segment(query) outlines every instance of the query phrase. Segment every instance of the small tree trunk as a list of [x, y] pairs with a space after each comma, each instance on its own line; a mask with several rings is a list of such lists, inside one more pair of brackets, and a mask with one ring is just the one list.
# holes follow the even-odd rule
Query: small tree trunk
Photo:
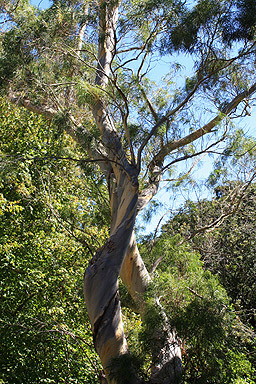
[[[180, 342], [175, 331], [172, 331], [169, 326], [167, 317], [160, 303], [159, 299], [155, 297], [154, 300], [156, 309], [159, 314], [159, 323], [152, 333], [151, 341], [152, 359], [153, 363], [151, 369], [151, 374], [150, 383], [163, 384], [175, 384], [180, 381], [182, 372], [181, 355]], [[135, 303], [141, 315], [142, 319], [146, 321], [147, 305], [145, 301], [145, 293], [151, 280], [148, 272], [140, 255], [136, 242], [134, 233], [133, 233], [121, 270], [120, 275]]]

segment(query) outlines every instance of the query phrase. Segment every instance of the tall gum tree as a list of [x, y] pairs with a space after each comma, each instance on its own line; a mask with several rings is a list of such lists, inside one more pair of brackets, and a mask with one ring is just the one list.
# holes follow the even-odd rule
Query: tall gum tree
[[[11, 102], [41, 115], [69, 134], [84, 152], [86, 160], [98, 164], [98, 171], [104, 174], [109, 193], [109, 202], [111, 213], [111, 227], [104, 246], [97, 251], [85, 272], [84, 281], [84, 296], [92, 328], [95, 347], [100, 357], [108, 383], [121, 384], [117, 374], [118, 359], [130, 354], [124, 332], [118, 290], [118, 277], [120, 276], [135, 302], [143, 320], [146, 312], [144, 295], [151, 280], [137, 247], [134, 231], [136, 217], [157, 193], [164, 175], [176, 162], [196, 160], [198, 156], [218, 148], [232, 129], [231, 119], [249, 114], [256, 88], [255, 75], [255, 1], [219, 1], [203, 0], [193, 2], [193, 6], [179, 1], [108, 0], [104, 1], [53, 0], [48, 10], [40, 10], [30, 4], [29, 0], [12, 0], [0, 3], [2, 15], [0, 74], [1, 87]], [[152, 365], [148, 383], [170, 384], [179, 382], [182, 374], [180, 340], [170, 327], [159, 298], [155, 297], [161, 320], [152, 334]], [[163, 54], [173, 77], [160, 86], [149, 80], [148, 74], [155, 61], [160, 61]], [[179, 65], [174, 62], [185, 54], [192, 57], [194, 74], [178, 87], [175, 82]], [[133, 368], [127, 366], [126, 375], [132, 384], [142, 382]]]

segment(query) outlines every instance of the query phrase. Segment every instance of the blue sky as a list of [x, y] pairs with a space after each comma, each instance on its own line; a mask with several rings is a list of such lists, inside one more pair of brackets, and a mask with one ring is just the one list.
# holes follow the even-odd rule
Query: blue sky
[[49, 7], [49, 6], [51, 2], [48, 0], [31, 0], [31, 4], [32, 4], [39, 7], [39, 8], [43, 9]]

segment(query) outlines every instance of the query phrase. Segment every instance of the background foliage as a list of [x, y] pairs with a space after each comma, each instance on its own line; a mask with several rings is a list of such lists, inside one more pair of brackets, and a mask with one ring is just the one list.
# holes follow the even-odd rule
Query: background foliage
[[[0, 225], [1, 283], [1, 313], [0, 317], [1, 347], [1, 377], [4, 383], [93, 383], [98, 382], [99, 373], [98, 362], [91, 343], [89, 322], [85, 311], [82, 289], [83, 284], [82, 280], [88, 259], [106, 236], [108, 217], [104, 202], [105, 189], [102, 180], [95, 179], [92, 167], [68, 159], [74, 157], [74, 149], [78, 160], [79, 152], [64, 134], [50, 131], [49, 123], [25, 111], [16, 109], [1, 99], [1, 125], [0, 168], [1, 176], [0, 193], [1, 203], [0, 208], [1, 220]], [[100, 207], [92, 211], [91, 205]]]

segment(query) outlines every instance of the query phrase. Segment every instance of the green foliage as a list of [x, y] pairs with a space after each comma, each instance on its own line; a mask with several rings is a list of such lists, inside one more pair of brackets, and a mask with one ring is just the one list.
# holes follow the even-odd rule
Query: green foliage
[[169, 40], [163, 43], [167, 48], [169, 50], [174, 50], [192, 51], [197, 46], [199, 34], [200, 29], [208, 24], [217, 16], [220, 11], [220, 2], [209, 0], [201, 0], [197, 1], [192, 10], [187, 10], [185, 9], [180, 17], [178, 24], [172, 26], [168, 19], [168, 26], [170, 29]]
[[[1, 119], [0, 170], [0, 273], [1, 277], [0, 290], [1, 309], [0, 314], [0, 333], [1, 341], [0, 352], [1, 378], [4, 383], [63, 383], [98, 383], [99, 372], [98, 361], [91, 342], [89, 321], [86, 315], [82, 290], [84, 269], [91, 255], [105, 238], [108, 224], [102, 204], [106, 193], [103, 182], [91, 174], [85, 174], [75, 162], [67, 159], [79, 157], [80, 152], [63, 132], [56, 133], [57, 129], [50, 129], [49, 123], [31, 114], [13, 107], [1, 99], [0, 108]], [[94, 211], [89, 208], [94, 205]], [[100, 208], [98, 213], [97, 204]]]
[[[180, 231], [184, 236], [189, 237], [198, 231], [198, 235], [192, 239], [191, 245], [199, 251], [207, 269], [216, 274], [227, 291], [240, 317], [245, 324], [249, 323], [255, 328], [255, 280], [255, 229], [254, 220], [255, 198], [255, 186], [253, 185], [248, 189], [241, 202], [239, 208], [231, 215], [229, 215], [240, 199], [243, 188], [241, 183], [230, 182], [223, 185], [217, 185], [215, 188], [216, 197], [209, 201], [203, 200], [197, 203], [188, 202], [186, 206], [167, 226], [166, 229], [169, 233]], [[204, 233], [199, 229], [213, 225], [224, 212], [227, 216], [220, 226], [208, 233]]]
[[186, 90], [188, 93], [191, 92], [196, 84], [197, 80], [195, 77], [191, 77], [193, 78], [187, 78], [186, 81], [186, 86], [185, 84]]
[[[64, 133], [72, 127], [79, 143], [90, 149], [97, 145], [103, 146], [92, 112], [94, 105], [103, 105], [107, 113], [97, 117], [105, 122], [110, 116], [129, 159], [129, 133], [135, 152], [148, 136], [154, 126], [164, 116], [170, 116], [151, 136], [142, 153], [142, 188], [154, 179], [148, 166], [161, 148], [168, 152], [169, 144], [187, 136], [205, 122], [199, 120], [198, 105], [202, 116], [211, 109], [215, 117], [237, 95], [248, 90], [255, 80], [255, 50], [253, 44], [255, 29], [255, 1], [228, 1], [198, 0], [191, 3], [173, 0], [126, 0], [121, 2], [119, 19], [114, 41], [114, 55], [101, 51], [101, 46], [113, 48], [104, 40], [107, 35], [101, 32], [110, 14], [99, 20], [107, 3], [72, 0], [53, 0], [48, 9], [39, 11], [27, 0], [1, 2], [1, 9], [6, 11], [0, 42], [0, 86], [3, 91], [20, 102], [28, 101], [36, 108], [57, 111], [51, 123], [11, 107], [1, 99], [0, 189], [1, 315], [1, 359], [3, 380], [8, 383], [64, 382], [93, 383], [98, 380], [98, 369], [93, 368], [95, 359], [88, 336], [88, 320], [82, 309], [82, 274], [88, 260], [106, 236], [111, 222], [105, 180], [94, 163], [88, 163], [81, 148], [76, 147]], [[191, 235], [199, 223], [214, 222], [215, 216], [211, 215], [217, 203], [203, 202], [200, 207], [193, 203], [188, 204], [186, 214], [181, 213], [174, 223], [178, 231], [165, 234], [151, 244], [142, 244], [142, 252], [149, 267], [160, 263], [155, 273], [153, 285], [147, 293], [147, 309], [143, 327], [134, 312], [127, 313], [125, 322], [136, 358], [134, 363], [126, 356], [114, 363], [113, 373], [121, 383], [129, 379], [132, 364], [140, 365], [145, 373], [152, 362], [154, 333], [162, 318], [151, 299], [157, 293], [170, 321], [184, 340], [185, 383], [238, 383], [252, 380], [252, 345], [248, 330], [244, 331], [230, 306], [229, 299], [216, 277], [204, 269], [199, 257], [177, 234]], [[244, 224], [244, 218], [230, 223], [233, 231], [217, 232], [209, 240], [225, 249], [227, 243], [231, 251], [226, 253], [224, 269], [220, 261], [207, 265], [221, 280], [243, 320], [248, 318], [247, 310], [252, 308], [254, 287], [253, 282], [253, 252], [245, 258], [243, 253], [254, 249], [254, 241], [248, 236], [253, 227], [251, 218], [246, 233], [237, 238], [234, 234]], [[163, 160], [164, 164], [194, 157], [212, 142], [228, 138], [228, 145], [216, 166], [209, 183], [217, 186], [226, 179], [228, 164], [242, 170], [241, 149], [247, 153], [245, 160], [254, 165], [254, 143], [243, 139], [239, 133], [229, 138], [225, 128], [218, 133], [210, 132], [209, 143], [191, 144], [172, 153]], [[175, 63], [170, 66], [171, 75], [162, 82], [151, 82], [147, 77], [153, 62], [159, 61], [161, 54], [181, 53], [192, 54], [194, 73], [179, 86], [178, 70], [182, 67]], [[107, 56], [109, 85], [103, 90], [95, 86], [95, 77], [102, 71], [101, 64]], [[147, 219], [160, 206], [153, 202], [146, 214]], [[249, 103], [241, 110], [236, 113], [249, 114]], [[181, 172], [176, 187], [186, 178], [187, 174]], [[198, 248], [206, 243], [201, 238]], [[177, 57], [167, 58], [168, 64]], [[246, 277], [246, 289], [241, 286]], [[219, 199], [224, 191], [219, 189]], [[137, 325], [132, 330], [131, 321]], [[207, 114], [205, 121], [212, 118]]]
[[[232, 383], [246, 380], [252, 383], [254, 372], [253, 361], [250, 357], [250, 352], [253, 347], [253, 342], [250, 338], [250, 330], [245, 328], [239, 321], [230, 305], [230, 301], [225, 290], [220, 284], [217, 278], [208, 271], [204, 270], [200, 255], [192, 250], [188, 244], [181, 242], [182, 238], [177, 235], [172, 237], [166, 230], [155, 242], [153, 248], [149, 241], [143, 244], [141, 250], [149, 266], [151, 266], [162, 256], [161, 260], [157, 269], [154, 273], [154, 283], [151, 295], [161, 296], [161, 303], [169, 319], [170, 323], [177, 331], [182, 340], [182, 349], [184, 364], [184, 383]], [[149, 345], [149, 349], [155, 322], [159, 322], [159, 312], [153, 311], [150, 305], [146, 325], [142, 326], [143, 345]]]
[[[37, 105], [46, 104], [56, 107], [56, 99], [67, 101], [62, 111], [76, 110], [77, 115], [82, 96], [80, 91], [76, 96], [75, 87], [77, 82], [77, 75], [82, 70], [87, 81], [94, 77], [94, 71], [82, 64], [83, 58], [89, 65], [92, 61], [85, 52], [80, 61], [74, 51], [79, 43], [78, 37], [74, 33], [81, 23], [85, 22], [84, 9], [87, 5], [79, 2], [69, 2], [55, 1], [48, 9], [40, 10], [26, 3], [20, 1], [15, 9], [15, 14], [12, 15], [13, 21], [1, 37], [0, 62], [0, 82], [4, 91], [12, 84], [16, 88], [17, 92], [26, 90], [26, 97], [33, 97], [33, 103]], [[67, 47], [71, 54], [66, 54], [61, 46]], [[83, 110], [83, 121], [88, 113]], [[91, 39], [88, 49], [93, 50]], [[90, 90], [87, 94], [87, 99], [92, 94]], [[82, 87], [77, 86], [78, 91]]]
[[77, 96], [77, 101], [79, 106], [84, 105], [89, 105], [91, 106], [101, 99], [104, 94], [100, 89], [95, 86], [92, 86], [88, 81], [80, 80], [77, 85], [77, 91], [78, 89]]
[[[227, 96], [239, 90], [246, 90], [254, 75], [253, 51], [237, 62], [230, 60], [234, 53], [223, 39], [224, 33], [230, 30], [226, 25], [229, 19], [232, 27], [241, 29], [243, 23], [246, 31], [252, 35], [253, 25], [247, 3], [243, 1], [230, 2], [206, 0], [195, 1], [192, 5], [180, 1], [138, 0], [124, 0], [121, 5], [120, 17], [118, 21], [116, 55], [113, 59], [109, 84], [104, 92], [94, 85], [97, 65], [98, 21], [99, 10], [96, 3], [76, 1], [53, 1], [48, 9], [40, 10], [23, 1], [18, 2], [4, 33], [1, 37], [0, 60], [0, 79], [4, 92], [11, 87], [11, 92], [17, 99], [27, 97], [35, 106], [46, 106], [58, 111], [58, 115], [72, 116], [78, 127], [91, 127], [90, 132], [94, 137], [97, 130], [91, 111], [97, 100], [108, 100], [108, 106], [125, 149], [130, 152], [126, 132], [130, 132], [135, 151], [147, 136], [155, 122], [163, 116], [183, 99], [184, 93], [189, 93], [200, 85], [200, 90], [211, 92], [217, 108], [220, 109], [228, 103]], [[163, 147], [167, 143], [180, 138], [183, 132], [193, 129], [191, 123], [198, 109], [196, 104], [194, 113], [186, 108], [159, 128], [144, 150], [143, 166], [147, 166], [158, 149]], [[147, 78], [151, 62], [159, 61], [161, 52], [174, 53], [182, 50], [194, 54], [193, 58], [195, 71], [181, 86], [177, 86], [177, 69], [181, 69], [181, 65], [175, 62], [177, 57], [169, 57], [168, 62], [171, 73], [171, 80], [155, 83]], [[81, 41], [78, 34], [85, 26], [86, 30]], [[123, 128], [126, 115], [128, 130]], [[5, 5], [4, 7], [11, 15], [10, 6]], [[126, 49], [126, 43], [122, 47], [122, 40], [129, 41]], [[254, 1], [249, 1], [251, 8], [255, 6]], [[246, 36], [237, 39], [247, 40]], [[143, 90], [148, 100], [143, 95]]]
[[138, 361], [135, 356], [134, 356], [130, 354], [124, 354], [119, 357], [115, 359], [112, 359], [111, 363], [108, 369], [110, 372], [109, 377], [110, 375], [110, 379], [115, 379], [118, 383], [127, 384], [133, 384], [136, 377], [135, 369], [138, 368]]
[[256, 5], [255, 0], [237, 0], [235, 3], [236, 7], [236, 11], [232, 18], [225, 18], [225, 23], [226, 30], [224, 30], [224, 39], [229, 42], [234, 40], [235, 41], [244, 40], [242, 39], [251, 40], [255, 37], [256, 13]]
[[143, 319], [143, 323], [141, 329], [139, 333], [139, 340], [141, 344], [141, 351], [145, 357], [151, 355], [152, 351], [154, 351], [154, 340], [157, 338], [156, 331], [162, 328], [163, 320], [162, 314], [160, 313], [159, 308], [156, 304], [153, 299], [154, 295], [154, 286], [148, 288], [146, 295], [146, 308], [145, 315]]
[[3, 40], [2, 45], [4, 52], [0, 60], [0, 83], [1, 87], [11, 79], [15, 76], [17, 70], [24, 64], [28, 64], [31, 60], [30, 56], [29, 51], [22, 49], [22, 36], [16, 30], [11, 30], [5, 34]]
[[255, 35], [255, 25], [256, 21], [254, 12], [256, 5], [254, 0], [248, 2], [239, 0], [234, 2], [226, 1], [200, 0], [194, 3], [192, 7], [187, 7], [184, 4], [183, 12], [179, 13], [175, 23], [173, 23], [173, 16], [167, 16], [168, 34], [168, 38], [165, 37], [162, 42], [163, 49], [170, 51], [175, 51], [180, 50], [186, 52], [192, 52], [201, 48], [202, 41], [201, 37], [207, 29], [214, 27], [220, 31], [220, 38], [219, 43], [229, 43], [230, 45], [235, 41], [252, 40]]

